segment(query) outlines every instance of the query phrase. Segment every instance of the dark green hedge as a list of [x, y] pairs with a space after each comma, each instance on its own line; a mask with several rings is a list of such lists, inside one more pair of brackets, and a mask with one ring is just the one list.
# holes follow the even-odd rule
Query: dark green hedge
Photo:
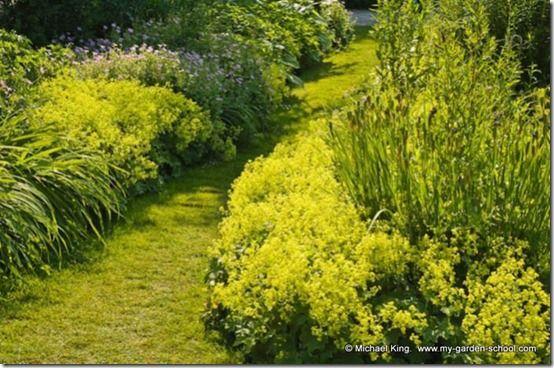
[[115, 23], [123, 27], [130, 26], [133, 18], [140, 17], [156, 18], [166, 16], [175, 2], [168, 0], [40, 0], [18, 0], [6, 1], [0, 0], [0, 24], [5, 28], [14, 30], [18, 33], [26, 36], [32, 40], [33, 44], [40, 46], [50, 43], [52, 39], [59, 37], [64, 32], [74, 32], [79, 29], [81, 37], [94, 37], [103, 35], [103, 25]]
[[350, 9], [367, 9], [367, 8], [375, 6], [377, 4], [377, 0], [346, 0], [345, 3], [346, 7]]

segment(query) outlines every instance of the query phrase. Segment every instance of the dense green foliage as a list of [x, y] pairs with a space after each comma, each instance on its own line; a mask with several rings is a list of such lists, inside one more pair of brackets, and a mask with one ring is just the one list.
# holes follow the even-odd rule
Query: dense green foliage
[[320, 61], [322, 56], [331, 50], [331, 46], [342, 47], [349, 41], [353, 32], [348, 15], [343, 6], [337, 1], [328, 1], [320, 3], [312, 0], [293, 1], [289, 0], [267, 1], [242, 0], [230, 2], [213, 2], [200, 1], [190, 4], [175, 12], [165, 21], [137, 21], [133, 32], [123, 31], [120, 36], [123, 42], [156, 44], [163, 43], [173, 49], [184, 48], [204, 52], [208, 50], [214, 52], [218, 51], [211, 44], [224, 34], [232, 36], [236, 41], [243, 42], [263, 53], [272, 57], [274, 62], [295, 66], [299, 64]]
[[[373, 37], [378, 41], [379, 67], [338, 112], [318, 125], [323, 126], [290, 145], [280, 146], [270, 157], [253, 161], [234, 185], [226, 218], [221, 225], [221, 238], [213, 248], [211, 270], [208, 279], [213, 291], [207, 315], [208, 325], [219, 331], [225, 340], [252, 362], [526, 363], [548, 363], [550, 358], [549, 252], [550, 109], [547, 90], [525, 82], [519, 47], [492, 36], [489, 15], [484, 2], [454, 0], [413, 2], [382, 0], [379, 5]], [[420, 346], [533, 346], [538, 350], [528, 352], [427, 353], [416, 350]], [[410, 347], [410, 353], [345, 354], [346, 343], [380, 346], [394, 344]]]
[[[2, 142], [0, 160], [10, 178], [0, 192], [8, 198], [20, 198], [17, 185], [29, 180], [27, 187], [43, 203], [29, 208], [6, 204], [14, 212], [0, 218], [9, 240], [0, 240], [1, 275], [13, 275], [22, 270], [36, 270], [54, 253], [59, 260], [62, 250], [71, 251], [90, 234], [101, 236], [103, 225], [123, 202], [124, 194], [131, 195], [154, 189], [167, 178], [181, 175], [184, 166], [204, 161], [235, 158], [237, 145], [268, 130], [268, 117], [288, 96], [288, 82], [300, 82], [294, 73], [302, 60], [313, 64], [335, 49], [343, 46], [351, 39], [352, 31], [348, 15], [338, 1], [322, 5], [306, 0], [302, 4], [288, 1], [218, 3], [186, 1], [160, 1], [118, 2], [102, 0], [83, 3], [72, 1], [48, 1], [37, 4], [25, 0], [0, 1], [0, 18], [2, 25], [24, 33], [38, 45], [57, 43], [35, 50], [28, 38], [0, 29], [0, 119], [25, 122], [15, 131], [15, 123], [5, 124], [3, 134], [21, 134], [23, 138]], [[40, 157], [40, 164], [56, 173], [68, 171], [65, 177], [41, 179], [42, 172], [34, 173], [33, 155]], [[258, 17], [260, 21], [247, 24], [248, 30], [241, 29], [239, 19]], [[290, 46], [295, 51], [291, 60], [283, 50]], [[90, 167], [83, 164], [85, 156], [90, 158]], [[60, 198], [59, 192], [64, 190], [67, 196]], [[43, 182], [47, 189], [38, 186]]]
[[313, 1], [283, 1], [265, 2], [243, 1], [245, 6], [237, 6], [230, 3], [224, 3], [216, 10], [225, 15], [220, 17], [220, 21], [216, 26], [216, 30], [230, 29], [240, 36], [253, 40], [259, 43], [265, 42], [272, 48], [267, 51], [274, 54], [275, 59], [280, 60], [284, 63], [300, 63], [300, 65], [309, 65], [320, 60], [330, 49], [334, 42], [341, 46], [340, 39], [336, 39], [335, 34], [323, 17], [317, 10]]
[[11, 32], [0, 29], [0, 116], [9, 105], [14, 106], [14, 105], [21, 106], [29, 91], [34, 85], [44, 79], [54, 75], [61, 67], [71, 60], [71, 56], [70, 51], [57, 46], [36, 50], [32, 49], [31, 44], [28, 39]]
[[30, 38], [35, 44], [46, 45], [63, 33], [80, 31], [82, 37], [88, 37], [100, 36], [103, 30], [102, 26], [113, 22], [128, 27], [132, 24], [133, 19], [137, 17], [162, 17], [168, 14], [175, 2], [168, 0], [94, 0], [84, 2], [80, 0], [44, 0], [39, 2], [32, 0], [1, 0], [0, 5], [0, 23], [6, 28], [12, 29]]
[[470, 229], [486, 239], [489, 235], [500, 234], [527, 240], [531, 243], [532, 263], [536, 268], [542, 258], [541, 273], [549, 269], [549, 219], [550, 137], [548, 92], [543, 89], [533, 89], [524, 93], [516, 93], [513, 87], [519, 84], [521, 72], [516, 59], [507, 45], [497, 56], [497, 44], [489, 35], [482, 7], [471, 3], [463, 5], [475, 16], [463, 22], [453, 17], [453, 7], [446, 2], [440, 10], [449, 16], [436, 15], [430, 20], [428, 14], [414, 6], [403, 6], [400, 18], [394, 5], [384, 4], [379, 11], [380, 22], [374, 30], [379, 42], [379, 57], [385, 67], [379, 68], [376, 83], [370, 83], [360, 100], [347, 114], [348, 127], [334, 136], [339, 172], [353, 198], [369, 219], [382, 209], [390, 211], [381, 217], [391, 217], [397, 226], [414, 241], [426, 234], [445, 234], [458, 227]]
[[377, 0], [345, 0], [344, 2], [346, 7], [350, 9], [366, 9], [371, 8], [377, 5]]
[[531, 76], [530, 81], [537, 79], [546, 86], [550, 81], [550, 61], [551, 57], [550, 48], [550, 2], [542, 0], [519, 0], [507, 2], [506, 1], [486, 0], [484, 4], [489, 23], [491, 33], [503, 44], [509, 44], [513, 47], [526, 68], [535, 66], [540, 74]]
[[66, 77], [61, 77], [42, 84], [39, 91], [40, 96], [45, 99], [39, 108], [32, 112], [32, 119], [35, 125], [55, 125], [75, 141], [90, 149], [103, 153], [111, 164], [122, 169], [121, 179], [125, 186], [129, 187], [141, 182], [154, 180], [178, 173], [182, 164], [196, 161], [205, 154], [213, 129], [207, 115], [192, 101], [161, 87], [143, 87], [134, 81], [109, 82], [101, 80], [77, 80]]
[[91, 238], [91, 234], [100, 234], [104, 224], [112, 215], [119, 213], [119, 205], [124, 192], [114, 179], [113, 172], [114, 168], [106, 162], [100, 154], [94, 151], [75, 147], [67, 147], [68, 138], [61, 136], [53, 127], [30, 128], [28, 123], [20, 116], [9, 115], [0, 119], [0, 214], [0, 280], [4, 282], [6, 276], [19, 275], [21, 271], [48, 271], [48, 262], [61, 259], [62, 254], [71, 248], [74, 243]]

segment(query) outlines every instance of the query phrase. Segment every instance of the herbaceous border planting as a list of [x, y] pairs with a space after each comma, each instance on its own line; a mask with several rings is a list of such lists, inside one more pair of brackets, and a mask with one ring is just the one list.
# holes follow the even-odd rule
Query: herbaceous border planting
[[550, 4], [545, 0], [362, 0], [341, 2], [334, 0], [117, 0], [0, 0], [0, 363], [186, 363], [341, 363], [550, 364]]

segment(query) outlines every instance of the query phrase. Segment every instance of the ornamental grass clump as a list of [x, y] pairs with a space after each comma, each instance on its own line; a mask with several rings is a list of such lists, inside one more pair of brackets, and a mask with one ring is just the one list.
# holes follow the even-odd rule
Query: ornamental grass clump
[[382, 64], [366, 91], [345, 114], [344, 124], [334, 125], [332, 144], [335, 148], [337, 169], [342, 181], [367, 219], [384, 209], [389, 210], [381, 216], [391, 220], [413, 242], [425, 235], [444, 234], [458, 227], [471, 229], [485, 239], [496, 235], [509, 236], [528, 241], [531, 265], [545, 275], [549, 268], [549, 222], [550, 138], [548, 90], [536, 88], [517, 92], [522, 71], [508, 43], [499, 53], [496, 40], [489, 35], [487, 20], [483, 6], [476, 2], [464, 3], [463, 8], [470, 16], [453, 17], [449, 0], [435, 8], [426, 2], [420, 7], [410, 2], [400, 6], [393, 1], [384, 1], [378, 12], [380, 20], [373, 33], [379, 41], [379, 56]]
[[51, 126], [32, 128], [23, 115], [10, 114], [0, 119], [0, 280], [20, 275], [26, 272], [48, 272], [53, 261], [61, 261], [63, 255], [73, 250], [79, 244], [99, 237], [111, 218], [118, 215], [124, 192], [121, 185], [116, 179], [117, 169], [108, 163], [101, 154], [93, 150], [67, 145], [68, 139]]

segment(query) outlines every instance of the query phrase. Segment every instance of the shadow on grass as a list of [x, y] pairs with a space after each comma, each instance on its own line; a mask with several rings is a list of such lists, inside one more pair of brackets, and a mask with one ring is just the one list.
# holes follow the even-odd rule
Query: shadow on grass
[[[277, 144], [287, 140], [306, 127], [306, 122], [326, 109], [325, 105], [311, 108], [304, 99], [292, 94], [285, 102], [283, 107], [272, 114], [270, 121], [271, 131], [260, 138], [254, 140], [248, 144], [239, 147], [237, 157], [231, 161], [206, 164], [186, 169], [183, 176], [167, 183], [159, 192], [144, 195], [136, 199], [130, 204], [126, 217], [126, 226], [134, 226], [138, 225], [151, 226], [151, 221], [141, 216], [151, 205], [162, 205], [177, 195], [194, 193], [209, 188], [222, 196], [222, 200], [225, 201], [232, 183], [242, 172], [246, 163], [254, 158], [271, 153]], [[313, 83], [322, 79], [345, 74], [356, 63], [350, 62], [337, 64], [326, 61], [321, 63], [314, 65], [300, 74], [301, 79], [306, 83]], [[368, 27], [358, 25], [355, 29], [355, 40], [364, 41], [371, 39]]]
[[339, 65], [327, 61], [319, 64], [313, 67], [302, 75], [302, 79], [305, 83], [314, 82], [322, 78], [326, 78], [345, 74], [355, 63], [351, 63]]
[[[271, 153], [277, 144], [287, 140], [306, 127], [306, 122], [324, 110], [325, 106], [312, 107], [302, 98], [292, 95], [286, 102], [284, 107], [271, 115], [271, 132], [240, 148], [234, 161], [209, 163], [185, 169], [181, 177], [170, 180], [156, 192], [141, 195], [131, 200], [123, 217], [112, 226], [105, 235], [106, 242], [110, 241], [115, 233], [143, 230], [147, 231], [158, 225], [149, 215], [149, 209], [155, 206], [162, 207], [170, 202], [177, 196], [185, 194], [208, 193], [218, 195], [218, 204], [225, 203], [232, 183], [242, 172], [247, 162], [257, 157]], [[27, 303], [51, 303], [52, 301], [47, 290], [33, 285], [48, 277], [48, 272], [35, 276], [27, 276], [18, 281], [0, 280], [0, 321], [4, 318], [15, 318], [19, 310]], [[54, 270], [70, 269], [74, 272], [80, 273], [91, 272], [91, 266], [105, 257], [105, 246], [100, 242], [89, 242], [66, 255], [64, 260], [52, 266]], [[200, 216], [180, 215], [176, 221], [199, 226], [215, 226], [222, 216], [214, 206], [201, 203], [187, 202], [179, 205], [196, 209]], [[353, 64], [345, 63], [339, 66], [328, 61], [314, 66], [300, 74], [305, 83], [311, 83], [327, 78], [345, 73]], [[356, 27], [356, 39], [369, 39], [366, 27]]]
[[[213, 162], [187, 168], [181, 177], [169, 179], [157, 192], [146, 193], [131, 199], [123, 216], [106, 229], [104, 236], [105, 241], [92, 241], [84, 242], [67, 253], [59, 260], [52, 257], [49, 268], [55, 272], [67, 269], [80, 273], [89, 272], [92, 265], [105, 256], [105, 244], [117, 233], [130, 231], [134, 229], [143, 230], [150, 230], [158, 224], [147, 214], [152, 206], [165, 206], [176, 196], [184, 194], [205, 193], [218, 194], [221, 205], [225, 202], [232, 182], [239, 176], [247, 162], [261, 155], [268, 155], [283, 137], [291, 135], [288, 128], [298, 119], [306, 119], [310, 113], [304, 109], [299, 101], [295, 101], [287, 111], [279, 110], [271, 120], [284, 122], [282, 126], [257, 141], [244, 146], [238, 150], [237, 156], [234, 160], [226, 162]], [[36, 293], [36, 287], [24, 287], [48, 278], [51, 272], [39, 272], [34, 275], [26, 275], [21, 279], [12, 279], [0, 280], [0, 320], [4, 317], [13, 316], [16, 311], [26, 303], [36, 301], [41, 298]], [[211, 211], [203, 211], [204, 219], [181, 217], [181, 221], [194, 221], [196, 226], [207, 226], [217, 223], [220, 218], [218, 210], [214, 211], [212, 206]], [[209, 206], [204, 204], [191, 202], [180, 205], [200, 210]]]
[[[283, 107], [273, 113], [270, 119], [270, 131], [261, 137], [254, 139], [249, 143], [239, 147], [237, 156], [234, 160], [227, 162], [214, 162], [184, 169], [183, 177], [172, 179], [161, 188], [158, 192], [146, 194], [136, 198], [130, 203], [124, 219], [116, 226], [124, 228], [156, 226], [154, 222], [145, 215], [150, 207], [154, 205], [162, 206], [172, 200], [177, 195], [194, 193], [204, 190], [208, 190], [221, 194], [221, 202], [225, 202], [232, 183], [242, 172], [246, 163], [254, 158], [271, 153], [277, 144], [292, 138], [300, 131], [306, 127], [306, 122], [326, 110], [326, 106], [311, 107], [304, 99], [292, 94], [285, 102]], [[355, 62], [347, 62], [338, 64], [328, 61], [313, 65], [299, 75], [305, 84], [317, 82], [322, 79], [345, 74], [354, 66]], [[357, 26], [355, 30], [355, 40], [360, 41], [370, 40], [369, 27]], [[195, 204], [189, 204], [192, 208]]]

